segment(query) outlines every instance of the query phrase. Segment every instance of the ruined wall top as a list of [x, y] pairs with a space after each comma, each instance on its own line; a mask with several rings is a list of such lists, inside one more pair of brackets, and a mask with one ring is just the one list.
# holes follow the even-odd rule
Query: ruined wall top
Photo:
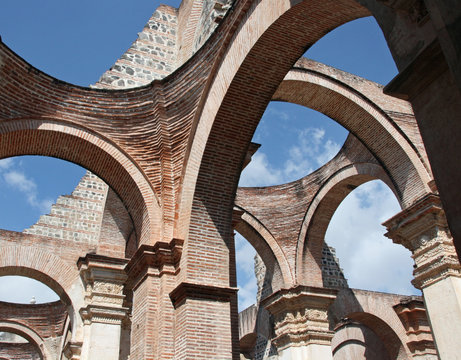
[[121, 89], [132, 88], [148, 84], [155, 80], [163, 79], [173, 72], [190, 58], [205, 42], [231, 7], [233, 0], [183, 0], [179, 9], [164, 5], [158, 7], [131, 46], [116, 62], [110, 69], [103, 74], [97, 83], [91, 86], [95, 88], [114, 89]]

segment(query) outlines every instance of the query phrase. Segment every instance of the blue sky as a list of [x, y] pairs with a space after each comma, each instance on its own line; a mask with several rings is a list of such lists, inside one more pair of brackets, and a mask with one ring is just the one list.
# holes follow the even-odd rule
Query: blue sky
[[[3, 0], [0, 15], [0, 34], [4, 43], [34, 66], [58, 79], [83, 86], [93, 84], [129, 47], [159, 4], [151, 0], [138, 0], [135, 4], [121, 0], [83, 0], [76, 2], [57, 0], [38, 1], [34, 0]], [[373, 182], [360, 187], [347, 197], [336, 213], [327, 233], [327, 242], [335, 246], [350, 286], [389, 292], [415, 293], [410, 284], [412, 262], [407, 251], [383, 237], [384, 230], [380, 223], [399, 211], [398, 203], [389, 189], [379, 182]], [[330, 119], [314, 111], [297, 105], [274, 102], [270, 104], [252, 140], [262, 144], [253, 161], [242, 174], [241, 185], [252, 186], [272, 185], [297, 179], [318, 168], [335, 155], [347, 137], [347, 131]], [[35, 223], [40, 215], [48, 212], [50, 206], [60, 194], [70, 194], [85, 170], [72, 164], [54, 159], [30, 156], [0, 160], [0, 228], [19, 231]], [[397, 72], [381, 33], [373, 19], [367, 18], [349, 23], [328, 34], [305, 54], [313, 59], [383, 84], [389, 82]], [[253, 302], [256, 285], [252, 272], [254, 251], [246, 241], [237, 236], [237, 253], [240, 306], [241, 310]], [[20, 291], [15, 288], [22, 280], [3, 277], [0, 281], [0, 299], [27, 302], [33, 294], [39, 302], [52, 299], [34, 285], [19, 285]], [[180, 1], [164, 1], [177, 7]], [[23, 289], [31, 290], [26, 294]], [[16, 298], [6, 297], [13, 294]]]

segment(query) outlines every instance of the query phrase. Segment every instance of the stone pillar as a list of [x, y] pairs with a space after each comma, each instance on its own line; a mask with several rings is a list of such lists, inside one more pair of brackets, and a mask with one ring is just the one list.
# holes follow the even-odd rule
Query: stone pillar
[[79, 311], [84, 322], [84, 339], [81, 354], [81, 359], [87, 359], [110, 360], [119, 359], [121, 327], [123, 321], [127, 318], [129, 309], [124, 306], [125, 295], [123, 294], [124, 286], [127, 277], [124, 271], [126, 260], [108, 257], [100, 255], [89, 254], [84, 258], [78, 259], [78, 265], [82, 279], [86, 289], [85, 300], [86, 306]]
[[386, 236], [390, 238], [396, 243], [401, 244], [411, 251], [415, 264], [413, 285], [422, 290], [427, 311], [440, 359], [461, 359], [461, 342], [459, 337], [461, 333], [461, 266], [458, 259], [438, 195], [429, 194], [411, 206], [384, 223], [388, 230]]
[[275, 326], [275, 337], [272, 342], [277, 346], [280, 360], [325, 360], [332, 359], [331, 341], [335, 332], [329, 330], [329, 324], [327, 312], [329, 307], [336, 298], [337, 290], [297, 285], [295, 288], [279, 290], [262, 301], [262, 305], [273, 315]]
[[179, 270], [179, 261], [181, 256], [183, 241], [178, 239], [173, 239], [170, 243], [158, 242], [154, 245], [141, 245], [127, 265], [126, 272], [128, 274], [127, 289], [132, 292], [132, 307], [130, 353], [130, 360], [137, 360], [152, 359], [165, 360], [175, 358], [175, 344], [174, 340], [175, 326], [175, 311], [169, 295], [176, 285], [176, 276]]
[[412, 359], [437, 360], [438, 358], [429, 324], [429, 323], [423, 301], [412, 298], [407, 299], [394, 306], [394, 309], [405, 327], [407, 338], [407, 345], [412, 354]]

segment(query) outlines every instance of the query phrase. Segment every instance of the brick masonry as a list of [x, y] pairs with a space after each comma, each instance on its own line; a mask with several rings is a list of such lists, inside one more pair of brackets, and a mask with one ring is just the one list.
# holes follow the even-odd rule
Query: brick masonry
[[[443, 180], [444, 168], [452, 169], [448, 155], [438, 157], [440, 141], [447, 141], [449, 149], [458, 146], [447, 140], [458, 136], [439, 136], [433, 119], [456, 119], [461, 102], [455, 76], [450, 72], [458, 57], [451, 55], [450, 38], [433, 30], [445, 28], [427, 17], [414, 16], [414, 2], [334, 0], [291, 1], [253, 0], [224, 1], [184, 0], [179, 9], [159, 7], [125, 55], [90, 89], [60, 82], [36, 69], [0, 43], [0, 158], [28, 154], [52, 156], [78, 163], [106, 182], [105, 190], [84, 188], [98, 180], [88, 178], [75, 193], [65, 196], [25, 234], [0, 230], [1, 258], [0, 274], [21, 274], [36, 277], [55, 289], [70, 308], [75, 330], [69, 347], [76, 355], [83, 337], [78, 310], [84, 305], [84, 290], [75, 260], [92, 252], [119, 265], [129, 260], [140, 265], [136, 272], [137, 287], [124, 296], [136, 319], [136, 337], [132, 337], [133, 358], [206, 358], [239, 359], [233, 224], [250, 238], [269, 272], [272, 292], [304, 286], [323, 287], [331, 271], [336, 285], [342, 282], [339, 268], [326, 270], [322, 260], [333, 266], [334, 256], [325, 253], [323, 237], [334, 210], [353, 188], [370, 179], [382, 179], [392, 189], [404, 209], [437, 189], [432, 173], [434, 167], [437, 185], [443, 184], [442, 201], [449, 206], [449, 226], [460, 222], [452, 221], [458, 202], [449, 198], [450, 183]], [[270, 100], [290, 101], [319, 110], [345, 126], [352, 134], [341, 151], [328, 165], [292, 183], [266, 188], [235, 190], [255, 128]], [[419, 119], [415, 119], [409, 103], [386, 96], [381, 86], [310, 60], [298, 60], [308, 47], [343, 23], [372, 14], [376, 16], [402, 75], [386, 91], [411, 99]], [[409, 351], [395, 317], [377, 312], [403, 345], [384, 334], [390, 355]], [[377, 304], [388, 301], [389, 296], [352, 292], [343, 304]], [[235, 224], [234, 204], [242, 214], [242, 222]], [[369, 328], [375, 327], [365, 315], [353, 321], [361, 321]], [[431, 55], [440, 60], [425, 66]], [[145, 302], [141, 294], [151, 294]]]

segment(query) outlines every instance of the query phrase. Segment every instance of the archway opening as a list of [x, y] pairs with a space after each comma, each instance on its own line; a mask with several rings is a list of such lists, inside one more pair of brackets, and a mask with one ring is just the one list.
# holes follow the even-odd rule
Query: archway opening
[[385, 85], [399, 73], [390, 52], [383, 34], [374, 17], [366, 17], [351, 21], [339, 27], [328, 33], [307, 50], [303, 56], [320, 62], [333, 67], [375, 82]]
[[375, 180], [364, 184], [355, 189], [342, 201], [332, 217], [325, 235], [325, 242], [336, 249], [336, 254], [340, 261], [340, 265], [348, 282], [349, 287], [354, 288], [401, 294], [420, 294], [411, 284], [413, 263], [410, 252], [402, 246], [395, 244], [389, 239], [384, 236], [385, 228], [380, 224], [400, 211], [399, 203], [390, 189], [381, 180]]
[[0, 359], [23, 359], [38, 360], [42, 360], [42, 354], [38, 346], [34, 343], [28, 340], [20, 335], [13, 332], [5, 331], [0, 330]]
[[267, 108], [257, 128], [252, 141], [261, 145], [260, 149], [254, 154], [250, 163], [242, 172], [239, 183], [240, 187], [255, 187], [276, 185], [297, 180], [313, 172], [333, 158], [338, 152], [345, 141], [348, 133], [343, 127], [328, 117], [314, 110], [295, 104], [283, 102], [272, 101]]
[[[0, 160], [0, 186], [8, 190], [0, 194], [2, 202], [0, 209], [0, 241], [6, 245], [20, 242], [30, 244], [36, 242], [40, 245], [64, 248], [64, 258], [74, 252], [75, 259], [89, 252], [95, 252], [106, 256], [130, 257], [136, 249], [137, 239], [132, 219], [120, 198], [105, 182], [92, 173], [73, 163], [55, 158], [42, 156], [18, 156]], [[17, 232], [24, 234], [20, 241], [14, 238], [22, 237]]]

